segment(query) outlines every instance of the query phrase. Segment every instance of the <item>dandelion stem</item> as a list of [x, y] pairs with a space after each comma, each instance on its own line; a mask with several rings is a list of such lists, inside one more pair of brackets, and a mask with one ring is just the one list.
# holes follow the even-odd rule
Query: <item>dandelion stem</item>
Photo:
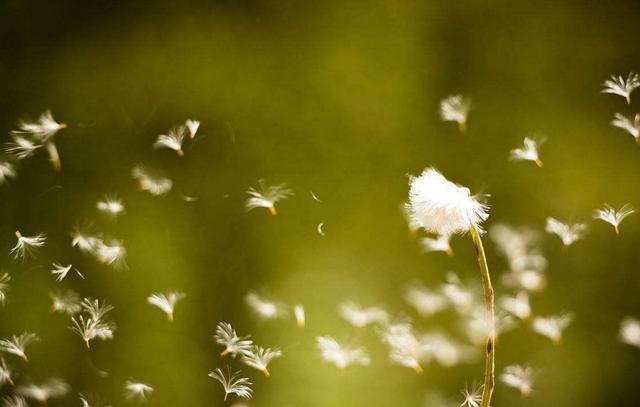
[[495, 328], [495, 305], [494, 292], [483, 246], [478, 230], [473, 226], [470, 231], [475, 247], [481, 274], [484, 293], [484, 299], [488, 318], [491, 329], [489, 338], [487, 339], [484, 380], [482, 400], [481, 407], [489, 407], [495, 384], [495, 341], [496, 337]]

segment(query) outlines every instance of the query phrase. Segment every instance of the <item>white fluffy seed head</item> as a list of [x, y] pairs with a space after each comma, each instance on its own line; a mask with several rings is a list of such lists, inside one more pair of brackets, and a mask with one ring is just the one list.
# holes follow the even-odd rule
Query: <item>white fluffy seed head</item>
[[449, 235], [457, 233], [466, 233], [472, 228], [480, 229], [480, 223], [488, 218], [488, 206], [479, 202], [476, 197], [472, 196], [469, 189], [452, 183], [436, 170], [432, 168], [426, 168], [420, 176], [410, 178], [409, 202], [406, 207], [414, 224], [418, 224], [428, 232], [444, 235]]

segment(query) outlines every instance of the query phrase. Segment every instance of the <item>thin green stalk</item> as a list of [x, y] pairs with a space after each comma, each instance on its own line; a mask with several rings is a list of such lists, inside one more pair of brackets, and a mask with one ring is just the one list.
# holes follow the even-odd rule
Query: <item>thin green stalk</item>
[[479, 264], [483, 287], [485, 305], [489, 322], [491, 329], [489, 337], [487, 340], [483, 391], [481, 407], [489, 407], [495, 385], [495, 305], [494, 292], [483, 246], [478, 230], [473, 226], [470, 231], [474, 244]]

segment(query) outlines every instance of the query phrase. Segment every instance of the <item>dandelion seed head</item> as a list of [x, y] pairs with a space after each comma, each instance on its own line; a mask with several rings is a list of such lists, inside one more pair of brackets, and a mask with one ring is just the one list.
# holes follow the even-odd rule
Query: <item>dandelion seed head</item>
[[407, 208], [415, 224], [419, 224], [428, 232], [444, 235], [450, 235], [458, 233], [466, 233], [472, 228], [480, 229], [480, 223], [488, 218], [488, 207], [471, 195], [469, 188], [461, 187], [449, 181], [433, 168], [428, 168], [418, 177], [410, 177], [409, 202]]

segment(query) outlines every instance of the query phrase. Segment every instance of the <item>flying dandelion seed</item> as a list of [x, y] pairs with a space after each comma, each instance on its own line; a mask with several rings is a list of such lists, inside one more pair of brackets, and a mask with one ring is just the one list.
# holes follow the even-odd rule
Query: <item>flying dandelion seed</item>
[[132, 171], [132, 176], [138, 183], [141, 190], [145, 191], [154, 196], [162, 196], [167, 194], [172, 189], [173, 183], [170, 179], [164, 177], [153, 175], [147, 171], [142, 165], [136, 165]]
[[0, 388], [6, 383], [10, 384], [8, 385], [14, 386], [14, 383], [12, 379], [12, 371], [8, 364], [6, 362], [1, 356], [0, 358]]
[[628, 118], [623, 115], [616, 112], [614, 120], [610, 123], [615, 127], [622, 129], [629, 133], [635, 140], [637, 144], [640, 144], [640, 114], [636, 114], [633, 118]]
[[252, 395], [252, 384], [248, 378], [241, 377], [241, 372], [239, 371], [231, 374], [227, 366], [228, 373], [226, 377], [221, 369], [217, 368], [208, 374], [208, 376], [216, 380], [222, 384], [225, 393], [224, 400], [225, 402], [227, 399], [229, 394], [234, 394], [239, 397], [247, 399], [250, 399]]
[[33, 122], [23, 121], [19, 122], [19, 129], [12, 131], [12, 134], [18, 134], [31, 136], [43, 141], [46, 141], [55, 135], [58, 131], [67, 127], [67, 125], [63, 123], [59, 123], [54, 120], [51, 111], [48, 110], [41, 114], [37, 121]]
[[[72, 268], [72, 263], [67, 266], [63, 266], [57, 263], [53, 263], [53, 269], [51, 270], [51, 274], [55, 276], [57, 282], [61, 282], [67, 275]], [[80, 277], [84, 279], [84, 277], [77, 269], [73, 269]]]
[[178, 126], [169, 130], [167, 134], [163, 134], [159, 135], [153, 146], [155, 149], [162, 148], [167, 148], [175, 151], [179, 157], [184, 157], [184, 152], [182, 146], [184, 139], [187, 134], [188, 130], [186, 126]]
[[82, 227], [78, 225], [75, 225], [70, 235], [72, 239], [71, 246], [76, 247], [82, 252], [88, 254], [93, 254], [96, 250], [99, 245], [102, 244], [102, 236], [99, 234], [93, 233], [88, 230], [88, 226]]
[[69, 315], [74, 315], [82, 310], [81, 302], [81, 298], [77, 293], [72, 290], [68, 290], [64, 292], [54, 292], [50, 293], [50, 297], [52, 301], [51, 312], [60, 312], [65, 313]]
[[543, 141], [543, 140], [537, 142], [534, 138], [526, 137], [523, 142], [523, 146], [515, 149], [511, 150], [510, 155], [510, 160], [532, 161], [539, 167], [543, 167], [543, 164], [539, 157], [539, 148]]
[[53, 141], [53, 137], [58, 131], [67, 127], [65, 123], [59, 123], [54, 120], [50, 111], [46, 111], [34, 122], [29, 122], [23, 121], [19, 123], [19, 130], [12, 131], [14, 141], [13, 145], [8, 146], [7, 152], [13, 154], [19, 159], [23, 159], [31, 156], [36, 148], [43, 145], [49, 154], [49, 158], [55, 170], [61, 170], [61, 164], [59, 154], [56, 146]]
[[7, 180], [15, 178], [17, 174], [14, 164], [8, 161], [0, 161], [0, 185], [4, 184]]
[[303, 306], [299, 304], [298, 304], [294, 306], [293, 310], [297, 325], [300, 328], [304, 328], [306, 324], [306, 321], [305, 310]]
[[11, 278], [8, 273], [4, 273], [0, 275], [0, 304], [3, 305], [5, 303], [9, 289], [9, 283], [11, 279]]
[[547, 268], [548, 263], [546, 259], [539, 250], [538, 245], [540, 241], [540, 233], [536, 230], [528, 228], [514, 228], [508, 225], [502, 224], [494, 224], [488, 233], [496, 245], [498, 250], [507, 260], [509, 264], [511, 272], [516, 274], [527, 273], [528, 271], [541, 272]]
[[0, 339], [0, 352], [11, 354], [17, 356], [21, 358], [26, 362], [30, 361], [29, 360], [26, 354], [26, 347], [32, 343], [39, 341], [39, 337], [35, 334], [31, 333], [23, 333], [20, 335], [14, 335], [10, 338]]
[[446, 282], [440, 286], [440, 290], [442, 293], [454, 307], [459, 314], [466, 315], [474, 308], [475, 302], [474, 294], [471, 289], [463, 284], [458, 275], [453, 272], [449, 272], [446, 276]]
[[429, 317], [443, 310], [448, 306], [448, 302], [445, 296], [438, 292], [430, 290], [418, 284], [413, 284], [406, 288], [404, 297], [406, 302], [416, 310], [422, 317]]
[[454, 253], [450, 245], [450, 241], [451, 235], [444, 235], [440, 235], [434, 238], [428, 237], [421, 238], [419, 242], [423, 253], [432, 252], [441, 252], [445, 253], [450, 257], [454, 255]]
[[599, 219], [612, 225], [616, 234], [620, 234], [620, 230], [619, 226], [622, 221], [627, 217], [635, 212], [635, 210], [630, 204], [625, 204], [619, 209], [621, 210], [616, 210], [612, 207], [608, 205], [605, 205], [604, 208], [595, 210], [593, 215], [594, 219]]
[[389, 357], [392, 362], [399, 365], [413, 369], [416, 373], [420, 374], [424, 371], [421, 363], [427, 356], [425, 348], [421, 342], [414, 333], [411, 324], [405, 323], [388, 325], [384, 330], [380, 332], [382, 339], [389, 347]]
[[561, 240], [564, 246], [567, 247], [571, 245], [583, 237], [587, 230], [588, 226], [580, 223], [571, 225], [565, 224], [554, 218], [548, 217], [546, 222], [545, 231], [548, 233], [557, 235]]
[[2, 406], [5, 407], [28, 407], [27, 401], [22, 397], [17, 395], [11, 395], [13, 396], [8, 396], [3, 398], [2, 401], [3, 402]]
[[446, 121], [450, 121], [458, 123], [459, 131], [464, 133], [466, 130], [466, 125], [468, 116], [471, 106], [470, 100], [458, 94], [449, 96], [440, 102], [440, 112], [441, 120]]
[[161, 293], [153, 294], [146, 299], [148, 303], [157, 307], [163, 311], [166, 314], [169, 321], [173, 321], [174, 317], [174, 310], [177, 303], [179, 301], [185, 297], [185, 294], [178, 292], [170, 292], [165, 295]]
[[631, 102], [631, 95], [634, 90], [640, 86], [640, 79], [638, 75], [631, 71], [628, 75], [626, 80], [620, 75], [616, 77], [615, 75], [611, 75], [610, 79], [606, 80], [603, 84], [604, 88], [601, 93], [609, 93], [617, 95], [624, 97], [628, 104], [632, 103]]
[[502, 297], [500, 302], [502, 309], [503, 309], [518, 318], [522, 320], [528, 319], [531, 315], [531, 309], [529, 301], [529, 295], [525, 292], [518, 292], [515, 297], [508, 296]]
[[122, 242], [114, 240], [106, 242], [102, 240], [98, 240], [95, 247], [93, 249], [92, 254], [102, 263], [112, 267], [117, 270], [127, 269], [127, 264], [126, 260], [127, 252]]
[[461, 404], [462, 407], [466, 406], [467, 407], [480, 407], [482, 401], [482, 397], [483, 387], [480, 383], [475, 383], [470, 387], [466, 386], [464, 390], [461, 392], [464, 398], [463, 402]]
[[383, 325], [387, 323], [389, 319], [387, 312], [381, 308], [375, 307], [362, 308], [353, 302], [348, 301], [340, 305], [339, 310], [340, 316], [353, 326], [358, 328], [362, 328], [371, 324], [378, 324]]
[[321, 356], [324, 361], [334, 364], [339, 369], [344, 369], [351, 365], [356, 365], [367, 366], [370, 362], [369, 356], [363, 348], [357, 348], [347, 347], [339, 343], [331, 337], [327, 336], [318, 336], [316, 339], [316, 344], [321, 353]]
[[251, 187], [247, 190], [247, 194], [250, 196], [245, 203], [245, 208], [247, 212], [256, 208], [267, 208], [272, 215], [276, 215], [277, 211], [275, 207], [276, 203], [293, 195], [293, 191], [287, 188], [286, 184], [282, 184], [268, 187], [262, 179], [258, 181], [259, 186], [257, 188]]
[[488, 338], [493, 340], [497, 339], [500, 334], [512, 329], [516, 326], [514, 318], [508, 315], [498, 312], [493, 320], [487, 314], [481, 306], [475, 306], [468, 314], [463, 322], [463, 328], [466, 332], [469, 342], [477, 345], [481, 345], [487, 342]]
[[275, 319], [283, 317], [287, 314], [286, 313], [284, 306], [276, 302], [270, 301], [264, 299], [254, 292], [250, 292], [246, 295], [245, 300], [247, 304], [256, 314], [262, 318], [267, 319]]
[[573, 319], [572, 315], [568, 313], [564, 313], [556, 316], [540, 317], [534, 318], [532, 326], [533, 331], [550, 339], [557, 344], [561, 344], [563, 337], [563, 332], [571, 323]]
[[120, 215], [124, 214], [125, 209], [123, 204], [121, 200], [117, 198], [113, 197], [105, 196], [103, 199], [97, 202], [96, 207], [98, 211], [105, 214], [115, 218]]
[[189, 138], [194, 139], [198, 130], [200, 126], [200, 122], [196, 120], [188, 119], [187, 119], [185, 123], [185, 125], [189, 132]]
[[34, 154], [37, 149], [43, 146], [34, 142], [22, 136], [14, 135], [12, 137], [13, 141], [5, 144], [5, 152], [19, 160], [22, 160], [30, 157]]
[[90, 348], [90, 341], [95, 339], [106, 340], [112, 339], [116, 328], [115, 324], [105, 319], [106, 315], [115, 308], [110, 305], [95, 299], [85, 298], [80, 305], [85, 315], [79, 315], [71, 318], [72, 324], [69, 329], [83, 339], [87, 348]]
[[127, 400], [136, 399], [143, 402], [147, 401], [148, 399], [154, 391], [154, 388], [149, 385], [144, 383], [131, 380], [127, 380], [125, 384], [125, 397]]
[[619, 338], [623, 343], [640, 348], [640, 320], [630, 317], [626, 317], [622, 322], [620, 328], [619, 334]]
[[86, 393], [79, 393], [78, 396], [81, 403], [81, 407], [111, 407], [104, 399], [96, 395], [90, 393], [84, 394]]
[[527, 397], [531, 394], [534, 378], [534, 373], [533, 369], [527, 366], [516, 365], [512, 365], [504, 368], [503, 372], [500, 376], [500, 378], [504, 384], [520, 391], [522, 397]]
[[310, 194], [313, 200], [319, 203], [320, 203], [324, 202], [318, 198], [316, 194], [312, 191], [310, 191]]
[[225, 348], [220, 354], [220, 356], [224, 356], [228, 354], [235, 358], [239, 354], [247, 353], [251, 348], [253, 344], [252, 340], [249, 339], [250, 335], [240, 337], [229, 323], [223, 322], [219, 322], [216, 329], [216, 333], [213, 336], [217, 344], [224, 346]]
[[16, 245], [10, 250], [9, 254], [13, 256], [15, 260], [16, 259], [20, 259], [23, 261], [30, 257], [33, 257], [37, 253], [39, 248], [43, 247], [46, 241], [46, 235], [42, 233], [30, 237], [21, 235], [20, 231], [16, 231], [15, 234], [17, 241]]
[[61, 379], [53, 378], [40, 385], [33, 384], [29, 384], [21, 386], [16, 389], [17, 393], [26, 398], [35, 400], [43, 405], [47, 405], [49, 400], [53, 398], [59, 398], [65, 396], [70, 390], [70, 386]]
[[263, 372], [268, 378], [270, 375], [268, 368], [269, 363], [274, 359], [282, 356], [282, 352], [278, 349], [264, 348], [254, 345], [247, 351], [242, 354], [242, 362], [247, 365]]

